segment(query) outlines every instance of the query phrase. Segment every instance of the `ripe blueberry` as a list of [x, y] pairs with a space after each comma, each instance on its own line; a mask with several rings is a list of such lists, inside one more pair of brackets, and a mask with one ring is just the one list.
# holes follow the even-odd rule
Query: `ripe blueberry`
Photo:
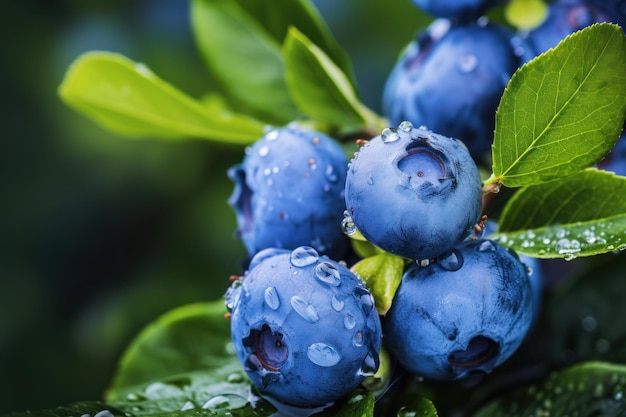
[[302, 129], [295, 125], [271, 130], [250, 147], [242, 163], [231, 168], [227, 173], [236, 184], [229, 201], [236, 213], [238, 227], [237, 234], [242, 240], [250, 256], [263, 249], [272, 247], [290, 249], [303, 245], [312, 246], [320, 252], [335, 258], [341, 258], [348, 245], [340, 226], [344, 205], [344, 186], [347, 167], [347, 159], [343, 150], [333, 139], [321, 133]]
[[412, 0], [415, 6], [427, 13], [433, 16], [438, 17], [452, 18], [460, 20], [467, 20], [479, 17], [487, 10], [499, 2], [499, 0]]
[[373, 376], [379, 365], [379, 353], [382, 335], [380, 321], [374, 306], [373, 298], [360, 279], [346, 267], [321, 255], [310, 247], [300, 247], [288, 253], [280, 253], [274, 256], [264, 254], [261, 260], [252, 259], [252, 267], [240, 281], [236, 281], [226, 294], [226, 303], [231, 313], [231, 333], [236, 353], [250, 379], [264, 393], [283, 403], [301, 407], [323, 406], [343, 397], [360, 384], [366, 376]]
[[410, 122], [404, 122], [396, 129], [385, 129], [382, 134], [372, 139], [354, 155], [346, 180], [346, 207], [352, 221], [367, 240], [390, 253], [417, 260], [434, 258], [451, 249], [469, 235], [480, 218], [482, 205], [481, 180], [476, 166], [464, 145], [458, 140], [440, 135], [421, 128], [414, 128]]
[[412, 266], [405, 272], [391, 307], [383, 322], [386, 345], [399, 361], [411, 372], [436, 380], [452, 380], [489, 372], [512, 355], [523, 340], [530, 326], [532, 315], [532, 293], [526, 267], [508, 250], [491, 240], [479, 240], [459, 247], [437, 262], [426, 267]]
[[407, 119], [417, 126], [424, 125], [436, 132], [462, 140], [478, 163], [488, 164], [495, 125], [495, 113], [502, 94], [511, 76], [521, 64], [533, 57], [523, 45], [523, 41], [502, 27], [492, 23], [486, 25], [475, 23], [455, 26], [445, 19], [439, 19], [431, 24], [428, 29], [409, 44], [395, 65], [386, 82], [383, 93], [383, 112], [393, 126]]

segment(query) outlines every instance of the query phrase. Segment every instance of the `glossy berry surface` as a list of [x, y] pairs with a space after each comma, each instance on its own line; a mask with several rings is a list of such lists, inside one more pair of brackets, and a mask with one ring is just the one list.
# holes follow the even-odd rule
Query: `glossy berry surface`
[[622, 134], [614, 147], [606, 156], [603, 160], [598, 163], [598, 167], [604, 170], [613, 172], [618, 175], [626, 176], [626, 133], [622, 133]]
[[498, 3], [500, 0], [412, 0], [414, 5], [423, 11], [433, 16], [438, 17], [452, 18], [460, 20], [467, 20], [479, 17], [491, 7]]
[[529, 328], [532, 317], [532, 293], [526, 267], [507, 249], [490, 240], [480, 240], [458, 248], [437, 262], [426, 267], [412, 266], [405, 272], [391, 308], [383, 322], [386, 346], [406, 369], [423, 377], [438, 380], [451, 380], [488, 373], [512, 355], [523, 340]]
[[346, 207], [353, 223], [368, 241], [393, 254], [417, 260], [433, 258], [449, 250], [466, 238], [480, 218], [482, 203], [481, 181], [476, 165], [464, 145], [457, 140], [415, 127], [406, 121], [396, 129], [387, 129], [371, 140], [356, 153], [351, 163], [346, 180]]
[[344, 186], [347, 167], [347, 159], [340, 145], [331, 138], [321, 133], [302, 129], [295, 126], [288, 126], [270, 131], [257, 141], [248, 150], [243, 162], [231, 168], [227, 173], [236, 185], [229, 201], [237, 216], [237, 235], [243, 242], [250, 256], [265, 248], [279, 248], [292, 249], [304, 245], [312, 246], [321, 253], [340, 259], [347, 246], [347, 241], [341, 230], [340, 225], [344, 208]]
[[464, 142], [477, 162], [486, 164], [490, 156], [495, 120], [495, 113], [502, 94], [511, 76], [521, 64], [533, 56], [518, 38], [502, 27], [495, 24], [480, 24], [452, 25], [444, 18], [432, 23], [426, 31], [410, 44], [400, 57], [387, 79], [383, 93], [383, 111], [393, 126], [407, 119], [417, 126], [423, 125], [438, 133], [460, 139]]
[[323, 406], [343, 397], [360, 384], [366, 376], [373, 376], [379, 365], [379, 353], [382, 335], [380, 322], [372, 296], [357, 276], [344, 266], [318, 254], [312, 247], [299, 247], [292, 251], [263, 258], [260, 262], [252, 260], [254, 267], [247, 272], [241, 281], [236, 281], [226, 294], [226, 303], [231, 313], [231, 333], [236, 353], [250, 379], [264, 393], [283, 403], [303, 407]]

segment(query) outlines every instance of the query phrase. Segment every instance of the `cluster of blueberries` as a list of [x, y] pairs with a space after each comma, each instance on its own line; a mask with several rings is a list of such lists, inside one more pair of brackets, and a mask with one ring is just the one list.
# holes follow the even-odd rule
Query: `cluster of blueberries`
[[[528, 33], [511, 33], [508, 29], [480, 18], [497, 0], [413, 0], [416, 6], [438, 18], [403, 52], [384, 89], [384, 112], [391, 125], [372, 139], [360, 141], [360, 147], [349, 162], [343, 147], [328, 135], [293, 124], [270, 129], [247, 150], [244, 160], [227, 172], [236, 185], [229, 202], [236, 212], [239, 236], [250, 255], [243, 277], [235, 277], [224, 298], [231, 317], [231, 334], [237, 355], [250, 379], [270, 401], [295, 407], [322, 408], [344, 396], [377, 372], [383, 345], [404, 370], [433, 380], [455, 380], [488, 373], [511, 356], [522, 342], [537, 314], [542, 283], [534, 259], [521, 257], [486, 237], [498, 226], [482, 216], [482, 187], [478, 166], [485, 163], [492, 139], [495, 111], [504, 87], [515, 70], [535, 55], [555, 45], [562, 37], [596, 21], [624, 19], [623, 1], [561, 0], [550, 4], [544, 23]], [[370, 290], [348, 266], [358, 259], [351, 247], [351, 237], [364, 238], [380, 251], [404, 259], [404, 272], [390, 309], [380, 316]]]

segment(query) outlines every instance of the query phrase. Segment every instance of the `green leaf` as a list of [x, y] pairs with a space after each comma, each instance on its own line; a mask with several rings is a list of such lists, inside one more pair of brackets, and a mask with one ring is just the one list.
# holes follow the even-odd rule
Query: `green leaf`
[[125, 413], [109, 405], [106, 405], [100, 402], [90, 401], [86, 402], [79, 402], [67, 405], [57, 407], [52, 409], [18, 412], [12, 412], [7, 414], [3, 414], [3, 417], [75, 417], [88, 415], [91, 417], [128, 417]]
[[504, 245], [512, 248], [521, 253], [540, 258], [559, 258], [572, 259], [578, 256], [590, 256], [626, 248], [626, 177], [617, 176], [612, 173], [590, 168], [557, 181], [526, 187], [514, 194], [505, 207], [499, 220], [499, 231], [492, 237]]
[[586, 362], [554, 373], [541, 382], [520, 388], [499, 398], [477, 412], [474, 417], [493, 417], [504, 416], [508, 417], [547, 416], [612, 416], [623, 415], [626, 410], [624, 394], [626, 394], [626, 366], [601, 362]]
[[610, 150], [619, 138], [626, 111], [626, 39], [620, 26], [600, 22], [567, 37], [555, 48], [537, 57], [519, 69], [512, 77], [503, 95], [497, 111], [494, 141], [492, 149], [493, 163], [493, 174], [485, 185], [500, 183], [508, 187], [518, 187], [536, 184], [573, 174], [596, 163]]
[[393, 298], [402, 278], [404, 267], [404, 259], [386, 252], [385, 252], [363, 259], [351, 267], [351, 270], [361, 278], [372, 293], [378, 313], [383, 315], [388, 311], [391, 306]]
[[191, 15], [194, 35], [203, 57], [213, 74], [220, 82], [229, 98], [241, 105], [243, 109], [254, 113], [268, 122], [276, 124], [284, 124], [298, 117], [299, 113], [288, 93], [284, 78], [284, 67], [281, 55], [281, 40], [276, 38], [263, 27], [264, 23], [248, 13], [236, 0], [193, 0]]
[[326, 416], [343, 417], [373, 417], [375, 400], [374, 395], [362, 389], [358, 389], [349, 395], [345, 402], [340, 403], [337, 407], [330, 408], [322, 414]]
[[286, 75], [286, 81], [293, 100], [305, 114], [316, 121], [338, 127], [341, 131], [358, 131], [364, 129], [371, 129], [379, 132], [386, 123], [381, 118], [361, 103], [353, 86], [343, 71], [317, 46], [301, 32], [297, 28], [291, 27], [283, 48], [283, 56], [285, 61]]
[[411, 399], [411, 404], [403, 407], [398, 411], [397, 416], [400, 417], [437, 417], [438, 415], [437, 411], [434, 405], [430, 400], [422, 396], [418, 396]]
[[104, 52], [88, 52], [79, 57], [70, 67], [59, 89], [60, 96], [69, 106], [89, 117], [104, 127], [122, 135], [133, 136], [144, 136], [171, 139], [196, 137], [230, 143], [248, 144], [262, 135], [264, 125], [254, 119], [225, 110], [221, 111], [214, 107], [210, 110], [201, 103], [186, 95], [158, 77], [144, 65], [133, 61], [119, 54]]

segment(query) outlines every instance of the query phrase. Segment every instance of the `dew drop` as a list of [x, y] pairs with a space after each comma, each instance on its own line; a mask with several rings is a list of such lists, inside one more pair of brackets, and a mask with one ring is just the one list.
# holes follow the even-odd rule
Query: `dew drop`
[[381, 138], [384, 144], [385, 143], [390, 143], [398, 141], [400, 137], [396, 130], [392, 128], [384, 128], [381, 134]]
[[322, 262], [315, 267], [315, 275], [318, 280], [332, 286], [339, 286], [341, 282], [339, 270], [335, 266], [328, 262]]
[[355, 332], [355, 333], [352, 339], [352, 342], [355, 347], [359, 347], [363, 346], [364, 342], [364, 339], [362, 331], [358, 330], [360, 331]]
[[623, 393], [620, 391], [618, 391], [613, 394], [613, 398], [617, 401], [622, 400], [623, 396]]
[[316, 309], [313, 305], [307, 303], [305, 300], [298, 296], [292, 296], [290, 300], [291, 305], [298, 315], [308, 322], [313, 323], [319, 321], [319, 316]]
[[317, 262], [319, 258], [319, 254], [314, 248], [307, 246], [302, 246], [297, 248], [292, 251], [290, 256], [290, 260], [293, 265], [297, 267], [303, 267], [311, 265]]
[[413, 124], [409, 121], [404, 121], [399, 124], [398, 128], [402, 131], [406, 132], [410, 132], [413, 128]]
[[201, 408], [204, 409], [209, 409], [213, 410], [220, 409], [225, 409], [230, 407], [229, 397], [228, 399], [227, 397], [222, 395], [217, 396], [210, 399], [204, 403]]
[[344, 322], [344, 327], [349, 330], [353, 329], [356, 325], [356, 321], [355, 317], [349, 314], [345, 314], [343, 322]]
[[332, 165], [328, 165], [325, 170], [325, 175], [328, 180], [329, 181], [333, 183], [337, 182], [339, 178], [334, 167]]
[[581, 326], [583, 330], [587, 332], [591, 332], [595, 330], [597, 327], [597, 323], [596, 319], [592, 316], [588, 315], [590, 316], [585, 316], [581, 321]]
[[367, 289], [359, 287], [354, 288], [354, 293], [357, 299], [359, 299], [361, 303], [361, 306], [365, 314], [369, 314], [374, 308], [374, 302], [373, 298], [371, 294]]
[[368, 185], [372, 185], [374, 184], [374, 180], [371, 173], [369, 174], [368, 175], [367, 181]]
[[265, 157], [269, 154], [270, 150], [268, 146], [262, 146], [259, 150], [258, 152], [259, 156], [264, 157]]
[[279, 138], [279, 131], [275, 129], [266, 134], [265, 138], [269, 141], [273, 141]]
[[355, 234], [357, 230], [357, 228], [355, 224], [350, 216], [349, 216], [342, 218], [341, 227], [343, 233], [349, 236]]
[[105, 409], [95, 414], [94, 417], [114, 417], [113, 412], [112, 414], [109, 410]]
[[437, 261], [441, 268], [450, 271], [456, 271], [460, 269], [463, 265], [464, 260], [461, 252], [456, 249], [454, 249], [449, 252], [445, 254], [438, 257]]
[[472, 54], [467, 54], [461, 57], [460, 58], [458, 63], [459, 65], [459, 69], [464, 73], [468, 73], [473, 71], [477, 66], [478, 61], [476, 56]]
[[280, 306], [280, 299], [277, 291], [275, 287], [267, 287], [264, 293], [264, 299], [266, 304], [273, 310], [277, 310]]
[[188, 401], [182, 406], [181, 411], [185, 411], [190, 410], [195, 408], [195, 405], [190, 401]]
[[361, 376], [370, 377], [374, 375], [378, 369], [379, 365], [379, 360], [378, 355], [370, 350], [364, 359], [358, 372]]
[[496, 247], [493, 241], [487, 240], [486, 240], [477, 245], [475, 249], [479, 252], [494, 252], [496, 251]]
[[353, 405], [363, 400], [364, 396], [360, 394], [356, 394], [348, 399], [347, 403], [351, 405]]
[[430, 260], [428, 259], [425, 259], [421, 260], [417, 260], [415, 261], [418, 266], [421, 267], [425, 267], [429, 266], [430, 262]]
[[227, 376], [227, 382], [235, 384], [236, 383], [240, 383], [244, 381], [244, 378], [242, 374], [237, 372], [235, 372]]
[[324, 343], [318, 342], [320, 343], [314, 343], [309, 346], [307, 350], [307, 356], [311, 361], [317, 365], [324, 367], [328, 367], [333, 366], [340, 362], [341, 356], [336, 349], [329, 345]]
[[345, 303], [345, 302], [341, 300], [338, 299], [336, 295], [333, 295], [332, 299], [331, 297], [331, 305], [334, 310], [338, 312], [339, 312], [344, 309]]

